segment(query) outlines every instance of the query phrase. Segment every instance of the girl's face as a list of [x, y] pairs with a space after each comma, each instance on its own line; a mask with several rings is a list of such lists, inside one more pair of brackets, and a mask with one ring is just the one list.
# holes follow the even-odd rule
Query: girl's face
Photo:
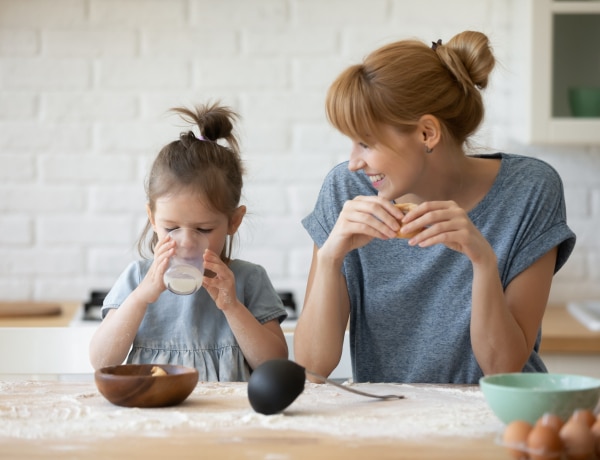
[[154, 214], [147, 206], [147, 211], [150, 222], [159, 239], [162, 240], [168, 232], [177, 228], [187, 228], [196, 230], [204, 234], [209, 239], [209, 249], [220, 256], [225, 245], [227, 235], [233, 235], [241, 223], [246, 210], [244, 205], [239, 207], [231, 218], [222, 213], [216, 212], [206, 205], [203, 196], [184, 190], [177, 193], [161, 197], [156, 200]]
[[363, 170], [373, 185], [378, 191], [378, 195], [386, 199], [391, 200], [398, 198], [415, 189], [415, 184], [423, 173], [425, 162], [424, 145], [418, 133], [401, 133], [391, 127], [384, 127], [383, 132], [386, 139], [386, 145], [376, 142], [372, 145], [368, 145], [362, 142], [354, 141], [349, 162], [349, 170], [354, 171]]

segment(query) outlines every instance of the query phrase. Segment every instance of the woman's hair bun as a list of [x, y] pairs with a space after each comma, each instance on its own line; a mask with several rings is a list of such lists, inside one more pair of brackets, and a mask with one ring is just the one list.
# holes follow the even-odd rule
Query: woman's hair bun
[[474, 86], [480, 89], [486, 88], [488, 84], [488, 79], [495, 65], [495, 59], [487, 36], [481, 32], [473, 31], [465, 31], [458, 34], [445, 44], [436, 47], [435, 51], [446, 66], [453, 74], [466, 92]]

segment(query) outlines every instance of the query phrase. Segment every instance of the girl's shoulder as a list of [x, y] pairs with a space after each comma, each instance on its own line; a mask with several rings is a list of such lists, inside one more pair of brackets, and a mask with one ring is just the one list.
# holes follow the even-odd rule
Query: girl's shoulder
[[246, 260], [238, 259], [234, 259], [230, 261], [229, 266], [230, 270], [235, 274], [236, 280], [256, 278], [257, 277], [268, 277], [266, 270], [263, 266]]

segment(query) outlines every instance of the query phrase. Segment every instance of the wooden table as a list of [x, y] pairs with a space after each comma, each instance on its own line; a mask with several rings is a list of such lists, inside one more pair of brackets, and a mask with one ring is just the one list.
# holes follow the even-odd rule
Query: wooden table
[[21, 459], [59, 458], [64, 459], [149, 458], [264, 459], [412, 459], [508, 460], [511, 456], [496, 441], [503, 427], [488, 408], [477, 386], [458, 386], [362, 384], [355, 387], [374, 392], [398, 391], [407, 396], [405, 400], [379, 401], [345, 392], [332, 386], [306, 383], [305, 391], [281, 414], [267, 416], [253, 412], [247, 399], [247, 388], [245, 383], [200, 383], [185, 402], [176, 407], [155, 409], [123, 408], [110, 404], [97, 391], [93, 382], [0, 381], [0, 458]]

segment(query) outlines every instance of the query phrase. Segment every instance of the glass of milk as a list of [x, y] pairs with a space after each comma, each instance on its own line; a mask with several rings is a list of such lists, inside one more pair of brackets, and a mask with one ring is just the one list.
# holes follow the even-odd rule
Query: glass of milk
[[169, 266], [165, 273], [163, 278], [165, 285], [171, 292], [181, 295], [189, 295], [194, 293], [200, 289], [204, 273], [203, 254], [209, 245], [207, 237], [203, 234], [194, 229], [184, 228], [179, 228], [169, 232], [170, 237], [176, 242], [174, 255], [170, 259]]

